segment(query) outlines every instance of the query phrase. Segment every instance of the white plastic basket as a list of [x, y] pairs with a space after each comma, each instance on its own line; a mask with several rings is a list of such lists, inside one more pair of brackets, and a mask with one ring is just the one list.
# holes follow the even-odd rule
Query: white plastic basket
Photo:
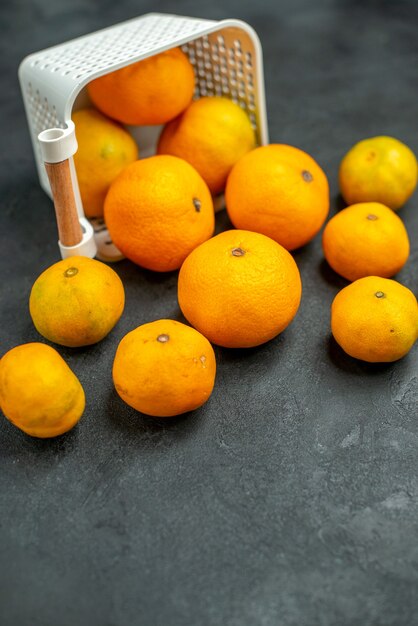
[[[38, 136], [42, 131], [53, 128], [67, 128], [73, 111], [86, 105], [88, 101], [86, 86], [91, 80], [115, 70], [173, 47], [181, 46], [188, 56], [195, 69], [196, 79], [195, 97], [207, 95], [220, 95], [231, 98], [246, 110], [256, 133], [258, 144], [263, 145], [268, 141], [261, 45], [255, 31], [244, 22], [232, 19], [219, 22], [164, 14], [148, 14], [30, 55], [23, 60], [19, 69], [19, 77], [41, 186], [51, 197], [51, 190], [42, 157]], [[130, 130], [138, 138], [141, 156], [148, 156], [155, 151], [159, 128], [146, 127], [135, 129]], [[110, 245], [102, 223], [95, 223], [100, 257], [110, 259], [118, 255], [117, 249]], [[73, 189], [80, 216], [84, 215], [81, 202], [75, 170], [71, 159]]]

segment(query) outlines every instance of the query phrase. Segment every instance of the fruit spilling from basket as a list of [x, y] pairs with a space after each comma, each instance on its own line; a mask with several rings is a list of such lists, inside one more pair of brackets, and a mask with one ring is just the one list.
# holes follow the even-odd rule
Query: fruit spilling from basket
[[[196, 409], [209, 399], [215, 383], [216, 362], [212, 344], [229, 348], [257, 347], [281, 333], [295, 319], [303, 293], [299, 269], [290, 252], [310, 242], [322, 228], [329, 213], [329, 190], [327, 176], [315, 160], [300, 148], [279, 144], [257, 147], [257, 137], [245, 110], [225, 97], [204, 97], [193, 101], [194, 69], [181, 49], [173, 49], [94, 80], [87, 88], [94, 107], [73, 113], [79, 148], [74, 160], [86, 216], [103, 216], [113, 241], [126, 257], [142, 267], [159, 272], [178, 270], [178, 304], [189, 326], [170, 319], [154, 321], [133, 329], [121, 340], [114, 359], [113, 380], [119, 397], [138, 411], [156, 417], [168, 417]], [[409, 238], [401, 218], [394, 213], [409, 199], [417, 184], [417, 160], [407, 145], [389, 137], [379, 137], [358, 142], [343, 158], [339, 171], [341, 193], [349, 206], [330, 218], [323, 232], [323, 254], [333, 270], [351, 282], [336, 295], [331, 310], [331, 330], [337, 342], [349, 356], [369, 362], [393, 362], [405, 356], [418, 338], [418, 308], [414, 293], [391, 278], [405, 265], [409, 256]], [[40, 335], [57, 345], [76, 347], [98, 343], [114, 328], [124, 311], [124, 286], [115, 271], [102, 262], [75, 256], [47, 268], [34, 282], [29, 301], [33, 322]], [[52, 437], [66, 432], [76, 424], [84, 411], [84, 392], [77, 378], [53, 348], [39, 342], [14, 347], [0, 360], [0, 405], [5, 416], [22, 431], [37, 437]], [[156, 155], [141, 159], [141, 151], [125, 125], [157, 125], [163, 124]], [[232, 229], [213, 237], [215, 224], [213, 197], [224, 192]]]

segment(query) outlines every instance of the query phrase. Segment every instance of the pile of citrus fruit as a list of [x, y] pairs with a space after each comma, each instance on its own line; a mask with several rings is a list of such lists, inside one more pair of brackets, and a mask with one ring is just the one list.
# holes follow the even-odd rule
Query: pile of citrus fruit
[[[296, 147], [279, 144], [257, 147], [255, 132], [244, 110], [226, 97], [204, 97], [193, 101], [194, 71], [185, 53], [176, 48], [94, 80], [87, 88], [94, 108], [76, 111], [73, 116], [79, 147], [75, 160], [81, 195], [87, 217], [103, 216], [113, 241], [129, 260], [157, 273], [178, 270], [178, 303], [188, 325], [166, 318], [132, 329], [121, 341], [114, 356], [113, 381], [120, 398], [140, 412], [157, 417], [168, 417], [196, 409], [209, 399], [215, 383], [216, 362], [212, 344], [230, 348], [249, 348], [265, 343], [283, 331], [294, 319], [302, 297], [302, 285], [298, 267], [290, 252], [308, 243], [319, 233], [329, 213], [329, 189], [326, 175], [313, 158]], [[339, 172], [341, 192], [348, 205], [328, 221], [323, 232], [323, 254], [333, 270], [351, 282], [335, 296], [331, 311], [331, 330], [339, 345], [348, 355], [369, 362], [392, 362], [405, 356], [418, 337], [418, 310], [416, 297], [408, 288], [391, 279], [409, 259], [409, 239], [404, 224], [396, 212], [412, 194], [417, 184], [417, 159], [408, 147], [392, 137], [377, 137], [358, 142], [343, 158]], [[113, 329], [123, 313], [125, 298], [123, 284], [114, 270], [100, 261], [74, 256], [48, 267], [34, 282], [29, 299], [30, 314], [37, 331], [50, 342], [72, 348], [98, 343]], [[76, 424], [85, 408], [83, 387], [55, 349], [42, 343], [29, 343], [13, 348], [0, 359], [0, 405], [4, 415], [22, 431], [37, 437], [52, 437], [66, 432]], [[126, 125], [157, 125], [163, 124], [156, 155], [143, 159]], [[235, 228], [214, 236], [214, 195], [225, 193], [227, 212]]]

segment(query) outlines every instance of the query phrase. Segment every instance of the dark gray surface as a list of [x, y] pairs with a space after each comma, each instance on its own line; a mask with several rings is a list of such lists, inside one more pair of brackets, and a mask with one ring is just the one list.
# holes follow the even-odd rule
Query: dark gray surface
[[[216, 350], [219, 368], [215, 391], [209, 403], [198, 412], [161, 426], [125, 407], [112, 390], [111, 365], [117, 343], [126, 332], [141, 323], [162, 317], [178, 317], [175, 274], [155, 275], [124, 262], [115, 267], [126, 285], [126, 312], [114, 332], [97, 347], [79, 350], [59, 349], [85, 386], [88, 406], [80, 425], [69, 434], [51, 442], [28, 438], [2, 418], [0, 424], [0, 625], [7, 626], [332, 626], [358, 625], [413, 626], [418, 620], [417, 348], [401, 362], [386, 366], [369, 366], [346, 357], [330, 338], [329, 306], [338, 289], [345, 284], [323, 264], [319, 238], [295, 255], [302, 274], [304, 291], [301, 308], [293, 324], [281, 337], [258, 349], [245, 351]], [[140, 0], [1, 2], [0, 109], [2, 146], [0, 175], [1, 353], [19, 343], [40, 340], [30, 321], [27, 304], [30, 287], [42, 269], [57, 260], [56, 235], [51, 203], [38, 186], [16, 76], [18, 63], [27, 53], [151, 10], [215, 18], [238, 17], [250, 22], [259, 33], [264, 48], [270, 139], [297, 145], [312, 154], [324, 168], [331, 183], [332, 213], [338, 209], [337, 168], [342, 155], [356, 140], [376, 134], [391, 134], [405, 141], [418, 153], [418, 3], [350, 1], [306, 2], [214, 1], [210, 7], [193, 0], [146, 2]], [[418, 282], [418, 198], [417, 194], [401, 212], [412, 241], [412, 256], [398, 279], [416, 291]]]

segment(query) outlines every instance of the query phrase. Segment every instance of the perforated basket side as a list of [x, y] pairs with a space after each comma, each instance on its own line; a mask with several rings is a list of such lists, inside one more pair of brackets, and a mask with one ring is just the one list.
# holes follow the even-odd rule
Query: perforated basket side
[[48, 81], [48, 75], [52, 75], [54, 81], [56, 74], [65, 77], [67, 83], [71, 83], [75, 86], [79, 85], [81, 79], [95, 77], [99, 74], [127, 64], [138, 57], [144, 58], [162, 48], [169, 48], [175, 45], [181, 40], [190, 38], [198, 35], [216, 22], [193, 18], [159, 14], [148, 14], [75, 39], [29, 56], [26, 60], [31, 66], [44, 74], [44, 82]]
[[183, 47], [195, 69], [196, 79], [196, 87], [195, 98], [206, 96], [221, 96], [230, 98], [247, 112], [252, 125], [256, 133], [258, 144], [267, 143], [267, 127], [266, 122], [262, 68], [258, 52], [255, 47], [253, 39], [241, 28], [227, 27], [213, 32], [188, 42]]

